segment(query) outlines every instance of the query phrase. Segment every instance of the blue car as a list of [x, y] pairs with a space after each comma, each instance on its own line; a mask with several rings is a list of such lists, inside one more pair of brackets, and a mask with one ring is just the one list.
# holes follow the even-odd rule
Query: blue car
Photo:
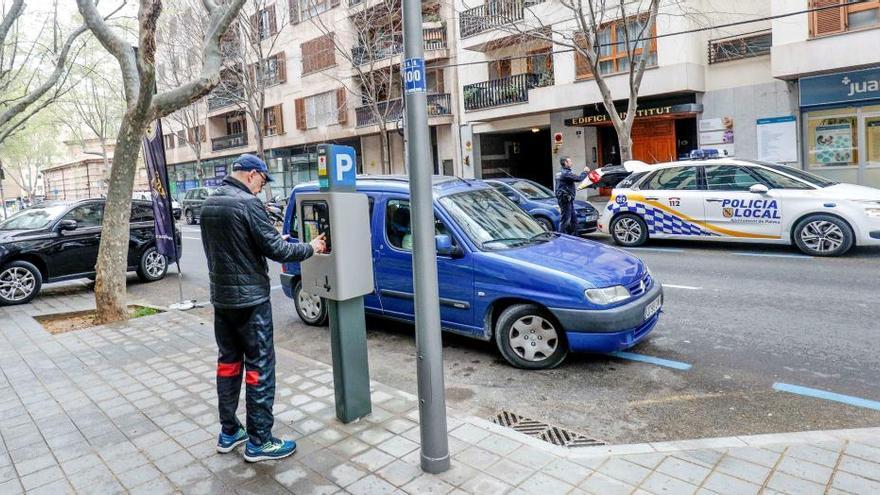
[[[551, 190], [531, 180], [518, 178], [486, 179], [487, 183], [494, 187], [506, 197], [517, 204], [526, 211], [548, 231], [560, 231], [560, 220], [561, 216], [557, 201]], [[575, 200], [575, 210], [577, 218], [577, 235], [583, 235], [597, 231], [598, 211], [587, 201]]]
[[[527, 369], [546, 369], [559, 365], [570, 352], [608, 352], [628, 348], [643, 340], [658, 322], [663, 297], [661, 284], [655, 281], [644, 262], [625, 251], [584, 239], [546, 231], [533, 218], [485, 182], [447, 177], [434, 177], [433, 189], [441, 319], [443, 330], [487, 341], [494, 341], [503, 357], [514, 366]], [[414, 320], [409, 188], [406, 176], [366, 176], [358, 179], [357, 190], [369, 197], [375, 290], [363, 299], [368, 314], [410, 322]], [[282, 265], [281, 284], [285, 294], [293, 299], [298, 316], [308, 325], [324, 325], [327, 321], [327, 306], [321, 298], [302, 291], [299, 263], [286, 263]], [[298, 234], [294, 207], [287, 208], [283, 231], [294, 243]], [[317, 183], [296, 185], [287, 205], [295, 205], [296, 194], [318, 191]]]

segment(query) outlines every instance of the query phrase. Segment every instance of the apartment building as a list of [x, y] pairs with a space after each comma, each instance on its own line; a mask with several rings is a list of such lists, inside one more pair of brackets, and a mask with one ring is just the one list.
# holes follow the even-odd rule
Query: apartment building
[[[316, 144], [333, 143], [351, 146], [357, 151], [359, 172], [374, 174], [405, 172], [402, 120], [404, 112], [399, 77], [403, 49], [399, 0], [292, 0], [288, 2], [269, 2], [257, 12], [246, 13], [263, 40], [262, 45], [269, 52], [263, 61], [251, 60], [249, 75], [270, 82], [266, 88], [263, 133], [264, 155], [273, 175], [272, 194], [287, 195], [296, 183], [317, 178]], [[168, 118], [163, 121], [172, 193], [179, 197], [187, 189], [201, 185], [218, 185], [240, 153], [257, 153], [257, 135], [239, 100], [235, 86], [226, 85], [207, 96], [204, 118], [188, 128]], [[453, 91], [457, 86], [454, 71], [444, 67], [454, 60], [452, 5], [440, 2], [423, 2], [423, 34], [427, 72], [429, 122], [433, 151], [434, 173], [456, 174], [457, 143]], [[233, 28], [227, 43], [242, 43], [242, 36]], [[192, 144], [200, 148], [199, 166]], [[387, 146], [383, 146], [383, 126], [387, 136]], [[229, 60], [226, 71], [236, 62]]]
[[[98, 154], [99, 144], [97, 138], [81, 143], [71, 141], [65, 142], [64, 160], [47, 166], [41, 169], [45, 199], [73, 200], [90, 198], [105, 197], [107, 193], [112, 156], [115, 145], [112, 143], [108, 145], [109, 158], [106, 164]], [[149, 191], [146, 169], [143, 160], [139, 157], [134, 182], [134, 192], [140, 192]]]
[[[650, 163], [684, 158], [694, 149], [716, 149], [731, 156], [763, 159], [797, 165], [839, 180], [880, 186], [880, 125], [876, 108], [880, 82], [880, 2], [836, 0], [739, 0], [733, 8], [729, 2], [695, 0], [682, 2], [662, 2], [652, 40], [642, 46], [648, 57], [632, 134], [634, 158]], [[575, 163], [595, 167], [620, 162], [617, 138], [584, 58], [532, 31], [540, 29], [563, 41], [578, 29], [571, 11], [553, 0], [493, 0], [477, 6], [458, 0], [458, 53], [464, 170], [476, 177], [522, 176], [550, 185], [560, 156], [571, 156]], [[626, 31], [639, 33], [644, 15], [619, 19], [610, 11], [600, 29], [600, 69], [622, 114], [629, 96], [629, 73], [625, 49], [618, 49]], [[769, 16], [823, 7], [827, 9], [768, 20]]]

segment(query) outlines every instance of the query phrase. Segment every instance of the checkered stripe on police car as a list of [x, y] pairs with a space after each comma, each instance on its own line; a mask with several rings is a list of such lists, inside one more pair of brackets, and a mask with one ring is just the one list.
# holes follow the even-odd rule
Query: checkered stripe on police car
[[615, 213], [622, 212], [628, 212], [633, 213], [641, 217], [645, 222], [648, 228], [649, 233], [660, 233], [678, 235], [709, 236], [718, 236], [718, 234], [705, 230], [680, 219], [661, 210], [649, 207], [636, 203], [632, 207], [629, 203], [625, 205], [609, 205], [609, 210]]

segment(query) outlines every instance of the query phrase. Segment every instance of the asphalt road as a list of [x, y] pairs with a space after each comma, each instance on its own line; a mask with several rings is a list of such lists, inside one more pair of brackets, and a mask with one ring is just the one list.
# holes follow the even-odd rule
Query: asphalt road
[[[517, 370], [507, 365], [492, 345], [453, 335], [443, 336], [447, 403], [459, 410], [489, 418], [503, 409], [565, 427], [610, 443], [621, 443], [880, 425], [880, 411], [774, 390], [774, 383], [796, 385], [880, 402], [880, 322], [880, 249], [858, 249], [839, 259], [805, 258], [792, 248], [735, 244], [659, 242], [631, 251], [649, 264], [656, 278], [665, 285], [666, 301], [662, 318], [649, 339], [629, 351], [639, 355], [671, 360], [691, 366], [685, 370], [602, 355], [573, 355], [558, 369], [536, 372]], [[374, 379], [416, 394], [413, 327], [376, 319], [367, 320], [371, 373]], [[278, 288], [272, 292], [277, 344], [327, 363], [331, 362], [327, 328], [306, 327], [297, 317], [292, 303]], [[208, 299], [207, 270], [197, 226], [184, 226], [183, 280], [186, 295], [204, 302]], [[177, 300], [177, 281], [172, 269], [165, 281], [140, 285], [132, 275], [129, 287], [131, 297], [163, 306]], [[272, 280], [278, 281], [279, 265], [272, 263]], [[608, 237], [591, 236], [596, 242], [611, 243]], [[210, 317], [210, 307], [197, 310]]]

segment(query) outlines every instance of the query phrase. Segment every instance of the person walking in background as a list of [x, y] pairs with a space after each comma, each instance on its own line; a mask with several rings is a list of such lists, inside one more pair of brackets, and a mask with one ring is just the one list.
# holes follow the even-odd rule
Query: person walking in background
[[555, 193], [560, 210], [561, 216], [559, 229], [562, 233], [573, 235], [577, 234], [577, 222], [574, 204], [576, 192], [576, 188], [579, 183], [586, 179], [589, 169], [585, 166], [580, 175], [575, 175], [572, 170], [572, 160], [568, 157], [562, 157], [560, 160], [561, 170], [556, 174], [555, 181]]
[[[247, 441], [243, 459], [249, 462], [283, 458], [295, 453], [296, 441], [281, 440], [272, 436], [275, 383], [275, 357], [269, 275], [266, 258], [279, 262], [297, 262], [326, 251], [324, 235], [317, 237], [308, 244], [288, 242], [273, 226], [260, 199], [256, 196], [271, 179], [266, 164], [255, 155], [243, 154], [233, 162], [232, 171], [217, 190], [206, 199], [202, 207], [200, 219], [202, 240], [209, 270], [211, 301], [215, 308], [214, 331], [218, 348], [217, 385], [219, 415], [221, 426], [217, 447], [219, 453], [228, 453]], [[246, 430], [241, 424], [236, 415], [243, 376], [246, 387]]]

